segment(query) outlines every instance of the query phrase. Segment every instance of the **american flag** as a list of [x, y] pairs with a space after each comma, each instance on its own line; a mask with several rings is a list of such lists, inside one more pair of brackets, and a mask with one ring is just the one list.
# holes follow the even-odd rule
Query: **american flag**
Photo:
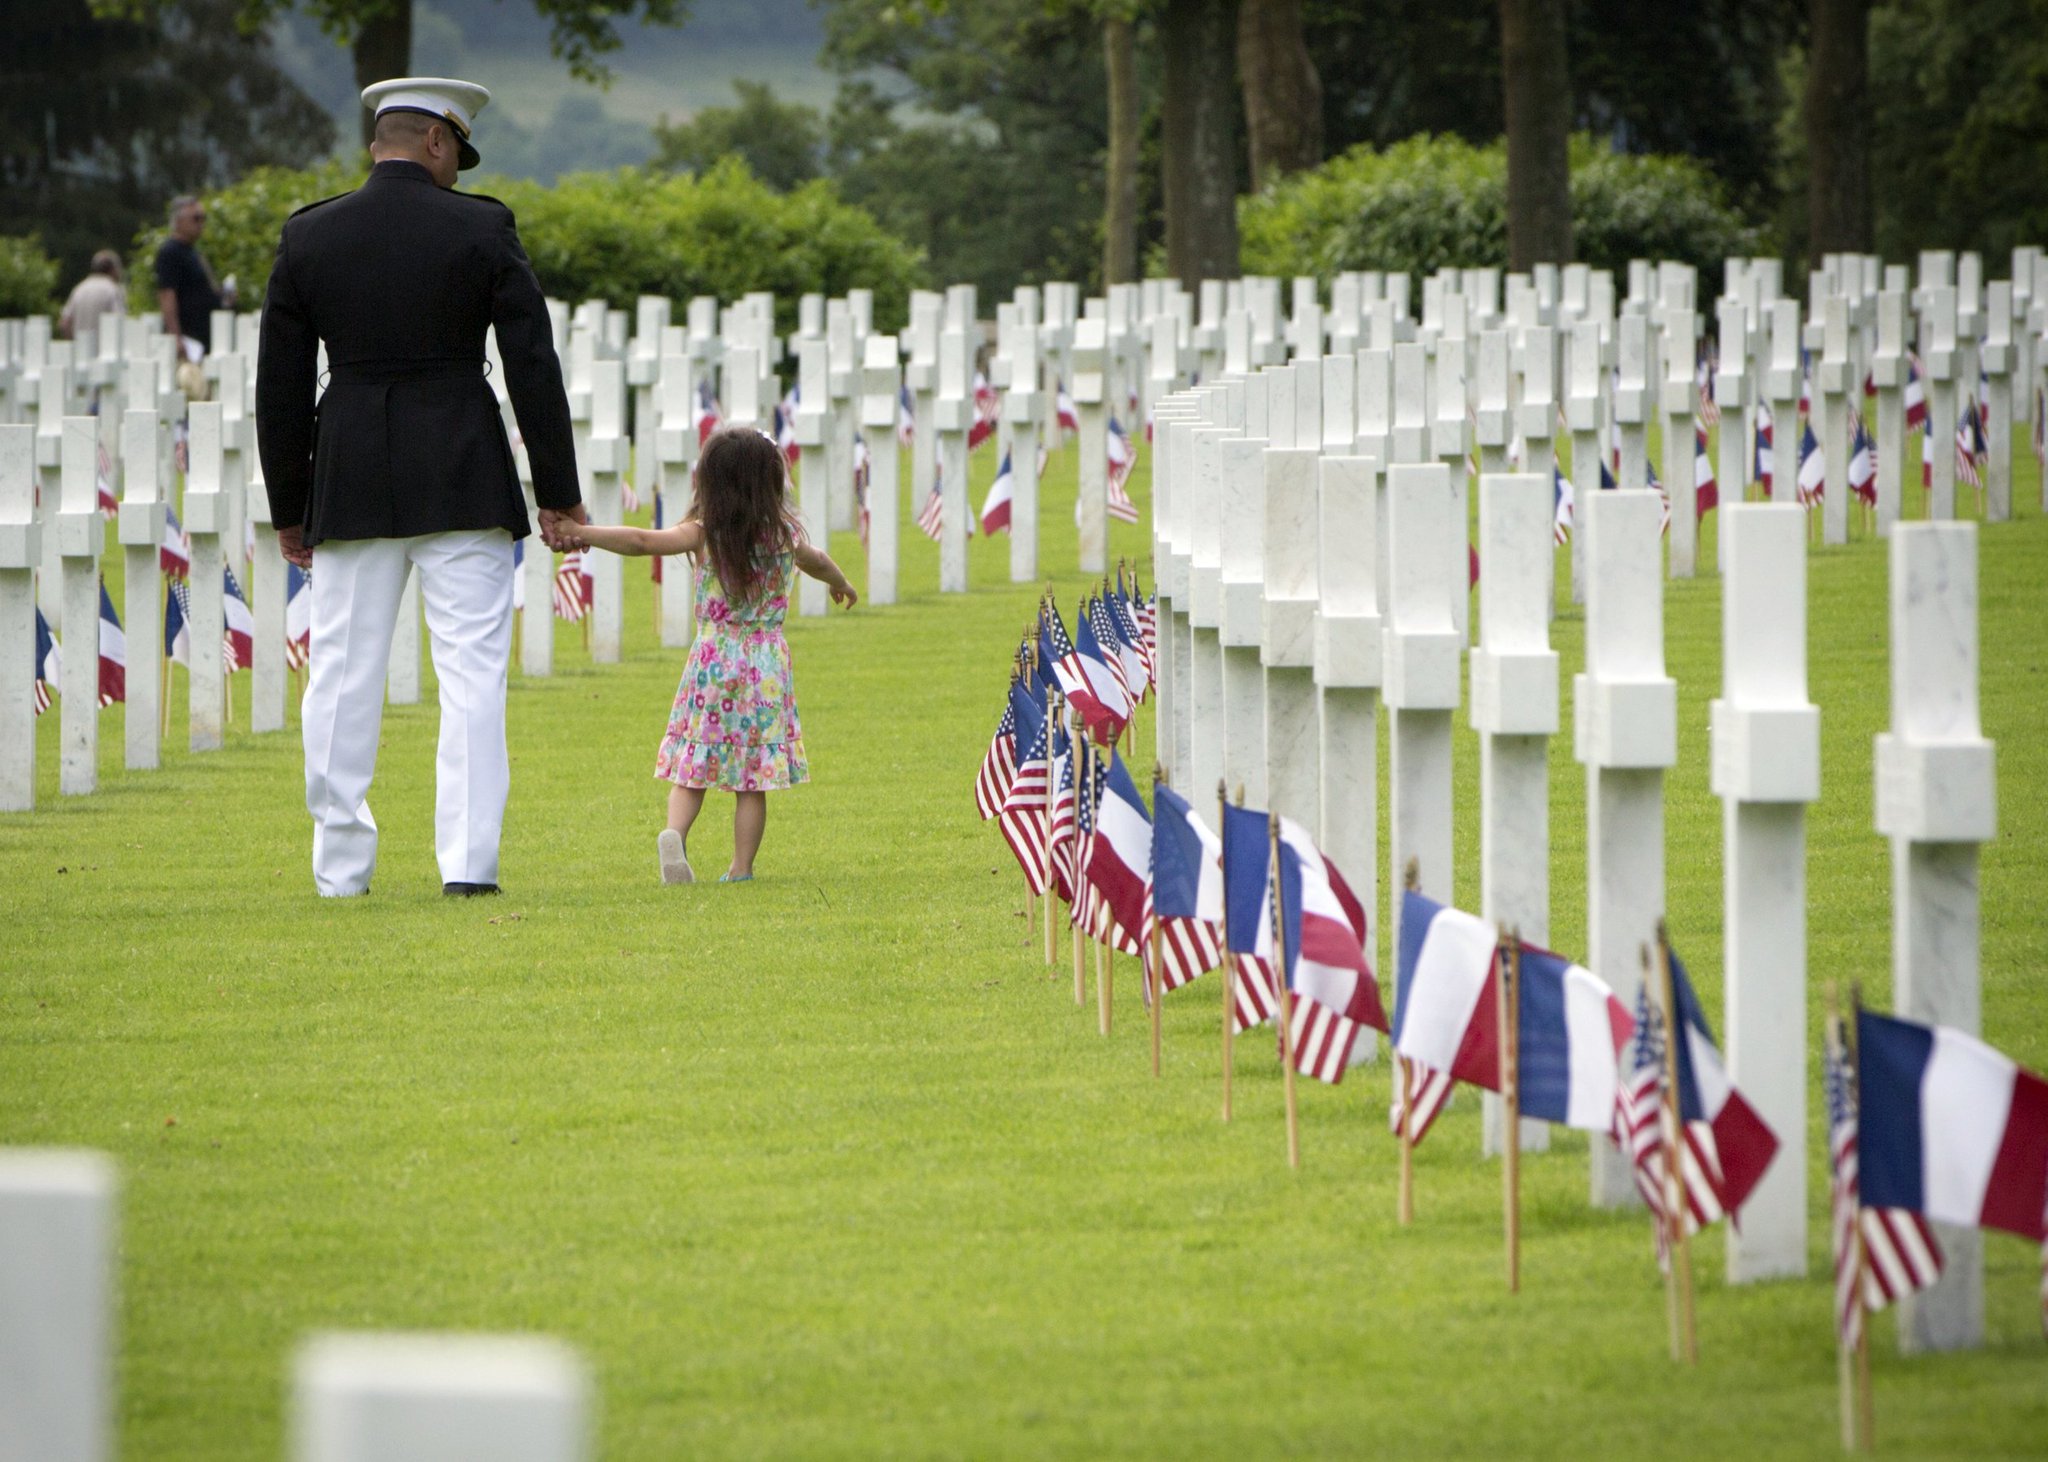
[[1697, 359], [1696, 372], [1696, 385], [1699, 404], [1699, 418], [1710, 428], [1717, 426], [1720, 420], [1720, 409], [1714, 398], [1713, 383], [1718, 364], [1716, 351], [1711, 344], [1703, 343]]
[[1800, 353], [1801, 371], [1801, 390], [1798, 406], [1798, 415], [1802, 418], [1810, 418], [1812, 391], [1810, 350], [1802, 346]]
[[[1178, 989], [1204, 973], [1220, 966], [1224, 957], [1220, 932], [1213, 923], [1198, 918], [1178, 917], [1158, 918], [1153, 905], [1153, 888], [1147, 884], [1145, 909], [1148, 934], [1154, 924], [1158, 926], [1160, 955], [1158, 978], [1162, 992]], [[1143, 954], [1147, 973], [1152, 971], [1151, 940], [1147, 937]]]
[[287, 590], [285, 612], [285, 660], [288, 669], [296, 670], [305, 667], [310, 661], [311, 580], [309, 574], [294, 564], [287, 564]]
[[935, 473], [935, 480], [924, 504], [917, 515], [916, 524], [926, 536], [936, 542], [941, 538], [943, 527], [943, 485]]
[[1410, 1133], [1411, 1145], [1419, 1144], [1451, 1097], [1455, 1082], [1449, 1073], [1434, 1069], [1414, 1060], [1400, 1061], [1401, 1078], [1393, 1086], [1389, 1115], [1390, 1131], [1399, 1136], [1402, 1130], [1404, 1108], [1412, 1102], [1415, 1112]]
[[1635, 1028], [1616, 1087], [1616, 1109], [1613, 1137], [1630, 1159], [1638, 1193], [1654, 1218], [1658, 1256], [1664, 1258], [1668, 1231], [1664, 1185], [1664, 1032], [1661, 1013], [1651, 1004], [1647, 985], [1639, 989], [1635, 1015]]
[[1974, 489], [1982, 489], [1982, 465], [1988, 460], [1989, 450], [1980, 404], [1973, 402], [1963, 412], [1957, 424], [1955, 445], [1957, 478]]
[[1147, 688], [1142, 674], [1136, 676], [1137, 684], [1133, 684], [1133, 675], [1119, 651], [1124, 642], [1104, 597], [1098, 597], [1083, 604], [1083, 610], [1098, 646], [1102, 653], [1100, 658], [1131, 705], [1135, 707]]
[[899, 390], [897, 421], [897, 433], [899, 444], [905, 448], [913, 443], [915, 435], [915, 413], [914, 400], [910, 387], [906, 381]]
[[223, 599], [224, 669], [227, 674], [253, 668], [255, 622], [245, 596], [231, 569], [224, 569]]
[[1854, 495], [1867, 504], [1874, 505], [1876, 500], [1876, 455], [1874, 442], [1861, 414], [1856, 412], [1852, 417], [1852, 440], [1847, 485]]
[[1909, 353], [1907, 381], [1904, 389], [1903, 398], [1905, 413], [1905, 423], [1908, 429], [1923, 428], [1928, 424], [1928, 410], [1924, 383], [1917, 354]]
[[970, 452], [977, 449], [995, 436], [1000, 414], [1000, 398], [984, 374], [977, 370], [973, 381], [972, 396], [975, 414], [968, 433], [968, 445]]
[[556, 618], [572, 621], [582, 620], [591, 608], [594, 597], [594, 583], [586, 565], [584, 550], [572, 550], [565, 554], [555, 576], [553, 588], [553, 610]]
[[[1865, 1310], [1877, 1311], [1900, 1297], [1929, 1287], [1941, 1274], [1944, 1258], [1930, 1226], [1920, 1214], [1908, 1210], [1861, 1207], [1858, 1177], [1858, 1112], [1841, 1019], [1831, 1018], [1827, 1030], [1824, 1083], [1829, 1122], [1831, 1221], [1838, 1341], [1846, 1349], [1859, 1344]], [[1864, 1273], [1860, 1304], [1857, 1292], [1858, 1268]], [[1860, 1256], [1851, 1235], [1860, 1235], [1862, 1247]]]
[[39, 716], [50, 708], [60, 677], [61, 661], [59, 648], [42, 613], [38, 608], [35, 623], [36, 631], [33, 694], [34, 715]]
[[1070, 912], [1070, 923], [1092, 936], [1103, 940], [1119, 952], [1134, 956], [1142, 954], [1137, 934], [1121, 926], [1109, 904], [1090, 876], [1095, 860], [1100, 813], [1108, 781], [1113, 750], [1107, 754], [1084, 755], [1087, 767], [1075, 798], [1074, 873], [1075, 901]]
[[722, 406], [716, 395], [709, 377], [699, 382], [696, 425], [700, 446], [718, 427], [722, 421]]
[[1074, 747], [1075, 741], [1063, 724], [1054, 723], [1051, 734], [1051, 758], [1048, 776], [1053, 792], [1048, 836], [1054, 882], [1061, 896], [1071, 905], [1076, 901], [1075, 882], [1075, 818], [1076, 784]]
[[1056, 423], [1062, 430], [1077, 432], [1079, 428], [1078, 410], [1063, 378], [1056, 381]]
[[1112, 415], [1107, 426], [1107, 494], [1109, 515], [1120, 521], [1135, 524], [1139, 518], [1138, 511], [1128, 494], [1126, 484], [1135, 462], [1135, 452], [1129, 439], [1116, 418]]
[[998, 816], [1016, 773], [1014, 735], [1016, 722], [1013, 706], [1006, 701], [1004, 711], [978, 771], [975, 784], [975, 803], [980, 816], [984, 821]]
[[1049, 766], [1048, 722], [1040, 718], [1020, 747], [1019, 761], [998, 815], [999, 830], [1016, 858], [1032, 895], [1042, 895], [1046, 893], [1047, 797]]

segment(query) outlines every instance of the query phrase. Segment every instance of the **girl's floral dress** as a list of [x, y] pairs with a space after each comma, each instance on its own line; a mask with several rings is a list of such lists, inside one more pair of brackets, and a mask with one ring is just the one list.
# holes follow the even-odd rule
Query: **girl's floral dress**
[[657, 757], [655, 777], [689, 788], [759, 791], [789, 787], [810, 779], [794, 694], [790, 651], [782, 628], [796, 571], [793, 553], [784, 551], [770, 561], [752, 599], [737, 606], [729, 601], [707, 559], [697, 567], [695, 602], [698, 630]]

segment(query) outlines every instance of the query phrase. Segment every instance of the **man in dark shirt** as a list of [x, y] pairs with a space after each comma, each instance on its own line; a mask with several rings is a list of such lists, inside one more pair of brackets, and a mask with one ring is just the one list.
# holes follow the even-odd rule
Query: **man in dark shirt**
[[[234, 307], [232, 292], [224, 295], [217, 285], [211, 269], [196, 247], [207, 219], [202, 202], [186, 195], [174, 200], [170, 209], [170, 235], [161, 244], [155, 258], [155, 277], [166, 334], [194, 342], [201, 355], [211, 351], [211, 311]], [[181, 352], [189, 357], [190, 347], [181, 345]]]

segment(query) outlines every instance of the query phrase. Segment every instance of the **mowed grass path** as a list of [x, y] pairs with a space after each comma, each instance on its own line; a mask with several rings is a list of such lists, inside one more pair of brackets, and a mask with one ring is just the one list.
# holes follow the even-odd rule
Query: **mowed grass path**
[[[593, 669], [563, 628], [558, 676], [513, 691], [514, 784], [500, 900], [444, 901], [431, 856], [432, 703], [389, 713], [374, 804], [385, 838], [372, 897], [334, 904], [311, 895], [297, 736], [232, 734], [225, 753], [121, 773], [119, 712], [103, 717], [101, 793], [57, 801], [54, 716], [43, 723], [44, 811], [0, 821], [0, 1142], [102, 1147], [123, 1169], [120, 1409], [127, 1458], [280, 1457], [289, 1355], [307, 1332], [330, 1327], [540, 1330], [568, 1338], [594, 1364], [606, 1459], [700, 1456], [1828, 1455], [1837, 1450], [1817, 1064], [1813, 1074], [1811, 1280], [1725, 1288], [1718, 1230], [1698, 1245], [1700, 1367], [1673, 1368], [1645, 1219], [1588, 1207], [1583, 1138], [1525, 1164], [1524, 1293], [1503, 1292], [1497, 1167], [1478, 1158], [1477, 1103], [1466, 1093], [1418, 1154], [1418, 1223], [1397, 1229], [1384, 1067], [1302, 1091], [1303, 1168], [1287, 1171], [1271, 1042], [1238, 1043], [1237, 1121], [1218, 1122], [1217, 981], [1204, 980], [1168, 1003], [1163, 1079], [1151, 1079], [1132, 964], [1119, 960], [1117, 1030], [1105, 1041], [1027, 942], [1015, 870], [969, 792], [1036, 589], [1007, 585], [1007, 543], [974, 542], [974, 594], [938, 597], [935, 549], [907, 526], [904, 604], [791, 625], [814, 786], [775, 796], [758, 882], [666, 890], [653, 876], [662, 795], [649, 771], [682, 656], [654, 645], [644, 565], [629, 564], [626, 663]], [[2023, 520], [1982, 534], [1985, 730], [1999, 741], [2000, 835], [1984, 852], [1984, 1033], [2013, 1056], [2048, 1069], [2048, 826], [2048, 529], [2030, 460], [2016, 489]], [[1885, 548], [1866, 539], [1810, 557], [1812, 688], [1824, 716], [1824, 797], [1810, 817], [1811, 981], [1861, 979], [1874, 1003], [1889, 1000], [1889, 850], [1871, 829], [1871, 737], [1888, 719]], [[1898, 1456], [2038, 1456], [2048, 1425], [2035, 1252], [1989, 1236], [1989, 1347], [1977, 1354], [1899, 1359], [1882, 1321], [1875, 1362], [1880, 1440]], [[1670, 587], [1666, 638], [1681, 697], [1681, 753], [1667, 796], [1671, 929], [1720, 1018], [1721, 806], [1709, 793], [1705, 702], [1719, 689], [1719, 580]], [[1563, 734], [1554, 743], [1552, 893], [1557, 947], [1584, 948], [1583, 781]], [[1072, 613], [1072, 451], [1054, 456], [1045, 515], [1048, 569]], [[1458, 898], [1477, 907], [1477, 745], [1460, 713]], [[699, 870], [723, 867], [730, 802], [713, 801], [694, 845]], [[1566, 603], [1555, 628], [1567, 685], [1581, 659], [1583, 618]], [[1116, 525], [1113, 552], [1142, 553], [1139, 530]], [[857, 543], [834, 541], [859, 580]]]

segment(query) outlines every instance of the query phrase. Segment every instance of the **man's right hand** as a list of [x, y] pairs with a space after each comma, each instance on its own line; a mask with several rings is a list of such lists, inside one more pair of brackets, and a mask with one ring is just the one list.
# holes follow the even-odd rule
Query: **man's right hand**
[[584, 506], [580, 503], [568, 510], [556, 510], [543, 507], [538, 510], [540, 536], [549, 549], [556, 552], [566, 552], [576, 548], [576, 542], [561, 531], [564, 524], [587, 524], [589, 520]]
[[303, 545], [304, 530], [302, 525], [290, 525], [277, 528], [277, 536], [281, 555], [290, 563], [304, 570], [311, 570], [313, 561], [313, 551]]

